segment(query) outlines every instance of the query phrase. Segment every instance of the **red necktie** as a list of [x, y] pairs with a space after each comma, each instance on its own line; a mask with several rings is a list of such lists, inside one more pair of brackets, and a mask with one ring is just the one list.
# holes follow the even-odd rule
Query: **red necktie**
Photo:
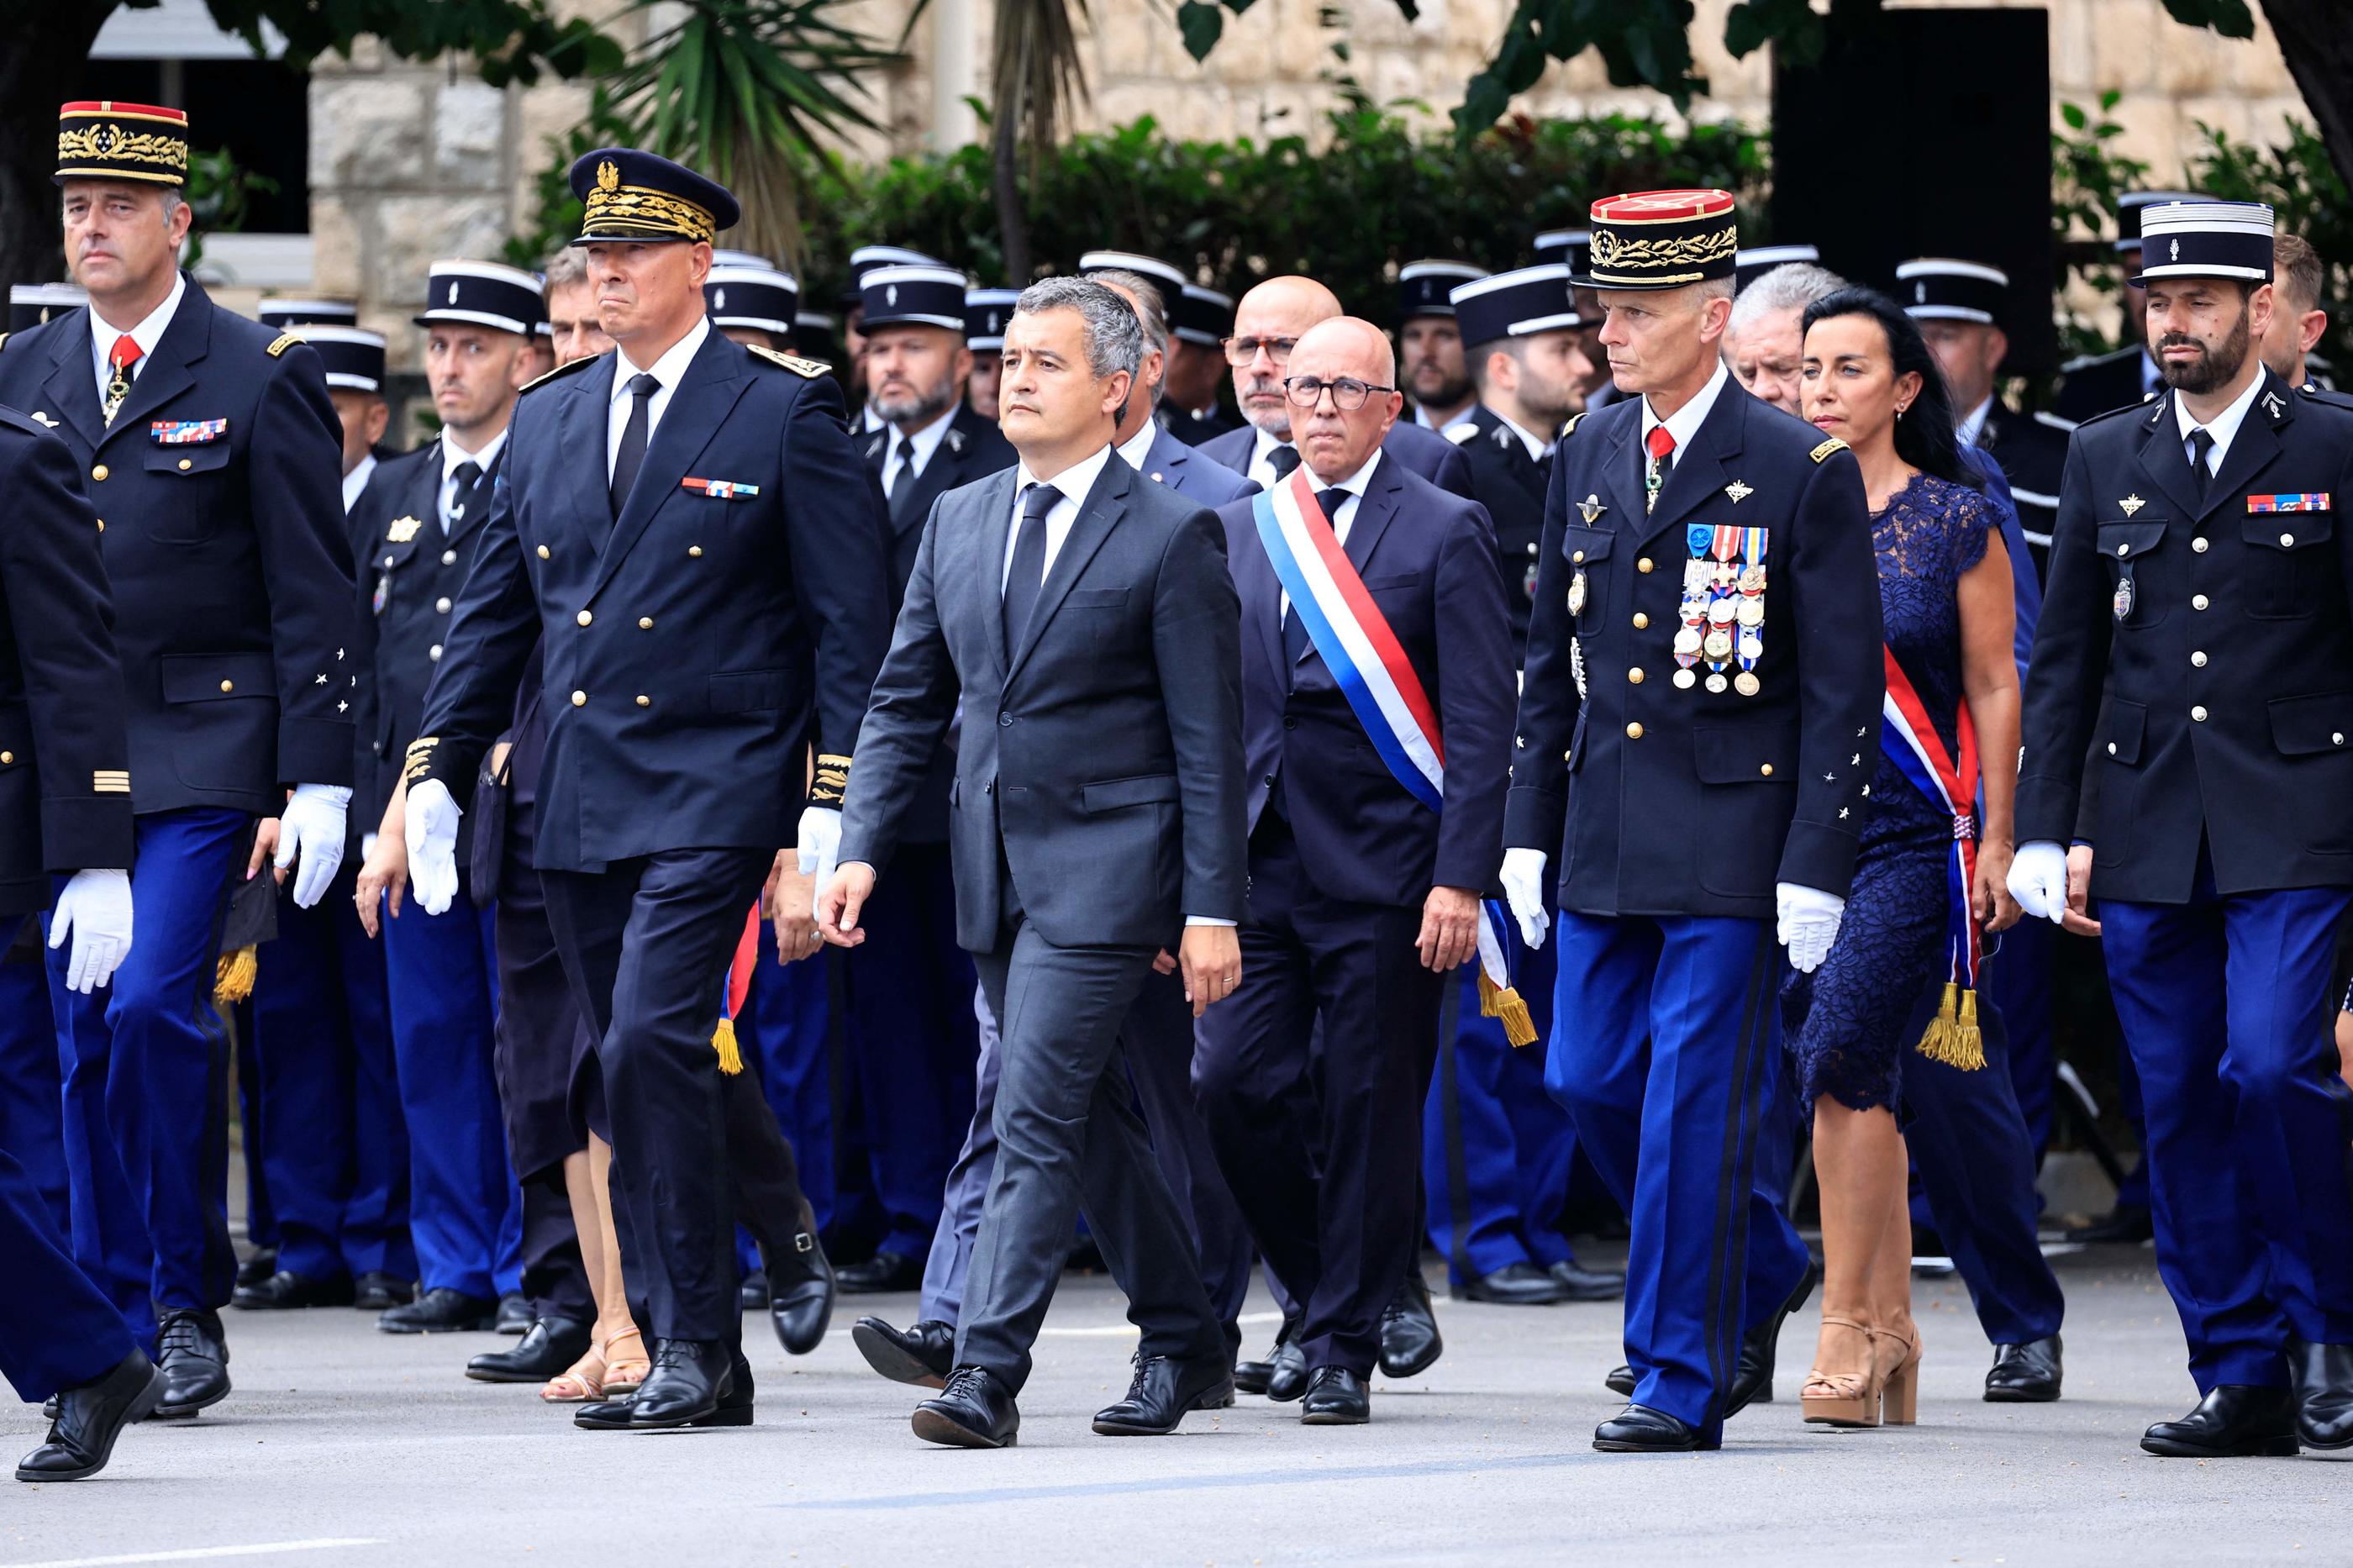
[[142, 351], [131, 334], [121, 334], [110, 353], [109, 361], [113, 373], [105, 391], [103, 416], [110, 425], [128, 392], [132, 384], [131, 368], [142, 356]]
[[1645, 440], [1651, 460], [1646, 481], [1646, 513], [1654, 508], [1657, 497], [1672, 468], [1672, 452], [1676, 445], [1674, 437], [1664, 424], [1652, 426]]

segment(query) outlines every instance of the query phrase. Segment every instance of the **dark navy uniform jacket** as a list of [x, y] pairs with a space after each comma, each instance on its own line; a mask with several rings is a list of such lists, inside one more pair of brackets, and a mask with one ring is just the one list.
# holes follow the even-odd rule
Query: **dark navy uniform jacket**
[[505, 470], [438, 664], [406, 776], [440, 779], [461, 804], [470, 798], [481, 756], [508, 724], [528, 658], [542, 658], [549, 731], [536, 794], [534, 864], [543, 870], [596, 870], [620, 859], [685, 847], [772, 847], [790, 842], [803, 795], [808, 748], [848, 757], [889, 635], [888, 573], [865, 472], [844, 428], [839, 392], [820, 363], [746, 349], [712, 331], [692, 358], [653, 432], [642, 468], [617, 520], [610, 512], [606, 451], [616, 354], [564, 367], [525, 391], [512, 417]]
[[350, 784], [353, 778], [353, 575], [340, 488], [341, 432], [317, 354], [304, 343], [215, 306], [193, 279], [110, 427], [100, 414], [87, 306], [7, 340], [0, 357], [0, 402], [31, 413], [72, 449], [103, 529], [100, 541], [116, 614], [137, 812], [210, 806], [275, 816], [291, 784]]
[[1294, 665], [1286, 656], [1281, 584], [1256, 525], [1253, 500], [1221, 507], [1230, 570], [1240, 599], [1245, 764], [1250, 826], [1254, 829], [1278, 787], [1307, 879], [1330, 897], [1356, 902], [1419, 908], [1435, 885], [1490, 890], [1498, 867], [1514, 700], [1512, 656], [1492, 529], [1484, 510], [1409, 471], [1384, 450], [1354, 511], [1343, 548], [1411, 663], [1437, 714], [1447, 768], [1442, 811], [1431, 813], [1391, 774], [1323, 658], [1311, 643]]
[[0, 916], [12, 920], [49, 904], [51, 873], [131, 867], [133, 843], [128, 742], [110, 596], [95, 519], [72, 451], [17, 410], [0, 406], [0, 496], [6, 497], [7, 524], [0, 530]]
[[2068, 444], [2069, 422], [2048, 414], [2021, 415], [2010, 412], [1997, 396], [1979, 432], [1976, 446], [2000, 466], [2039, 577], [2047, 571], [2049, 550]]
[[1462, 451], [1471, 468], [1472, 495], [1491, 519], [1511, 626], [1515, 662], [1524, 659], [1544, 525], [1550, 462], [1530, 457], [1523, 441], [1505, 421], [1482, 405], [1447, 434]]
[[[1451, 442], [1401, 417], [1391, 428], [1382, 446], [1385, 453], [1410, 470], [1451, 492], [1470, 500], [1473, 490], [1468, 464]], [[1229, 433], [1197, 444], [1205, 455], [1238, 473], [1249, 476], [1257, 439], [1256, 428], [1245, 424]]]
[[[1846, 895], [1878, 757], [1883, 674], [1880, 595], [1865, 494], [1851, 452], [1726, 382], [1645, 516], [1640, 396], [1574, 419], [1556, 451], [1506, 813], [1505, 843], [1556, 855], [1562, 908], [1589, 914], [1773, 918], [1777, 881]], [[1768, 530], [1758, 695], [1672, 684], [1689, 528], [1697, 524]], [[1572, 618], [1567, 598], [1579, 569], [1588, 580], [1582, 613]]]
[[[2094, 896], [2156, 904], [2188, 901], [2203, 845], [2221, 894], [2353, 884], [2353, 528], [2339, 527], [2337, 510], [2353, 500], [2353, 409], [2292, 388], [2268, 373], [2210, 485], [2200, 486], [2181, 442], [2172, 395], [2085, 423], [2073, 437], [2048, 586], [2024, 695], [2024, 748], [2016, 812], [2019, 839], [2068, 841], [2077, 829], [2079, 791], [2099, 797], [2083, 835], [2094, 842]], [[2272, 511], [2271, 496], [2327, 494], [2329, 510]]]

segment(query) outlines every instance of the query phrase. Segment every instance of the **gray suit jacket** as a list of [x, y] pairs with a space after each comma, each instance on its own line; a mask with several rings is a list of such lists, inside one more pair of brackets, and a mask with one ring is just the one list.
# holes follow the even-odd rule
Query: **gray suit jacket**
[[964, 711], [949, 820], [960, 944], [989, 952], [1000, 942], [1000, 869], [1009, 869], [1028, 919], [1055, 946], [1173, 946], [1187, 914], [1240, 921], [1244, 911], [1246, 858], [1240, 682], [1240, 605], [1225, 561], [1223, 530], [1212, 511], [1113, 459], [1105, 464], [1053, 562], [1020, 645], [1006, 646], [1000, 596], [1018, 471], [1010, 469], [944, 494], [934, 507], [859, 742], [845, 805], [841, 858], [885, 867], [935, 750], [961, 700]]
[[1259, 492], [1258, 483], [1173, 436], [1155, 423], [1155, 437], [1140, 469], [1146, 477], [1201, 504], [1214, 508]]

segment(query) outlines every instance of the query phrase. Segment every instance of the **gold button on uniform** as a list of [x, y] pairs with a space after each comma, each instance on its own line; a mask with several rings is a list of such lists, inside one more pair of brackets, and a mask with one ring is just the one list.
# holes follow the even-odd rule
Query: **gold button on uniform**
[[1646, 629], [1650, 623], [1649, 618], [1645, 613], [1636, 612], [1632, 617], [1632, 624], [1635, 629]]
[[103, 463], [94, 466], [91, 471], [91, 477], [94, 481], [103, 482], [109, 476], [109, 468]]
[[699, 545], [690, 546], [688, 552], [691, 558], [698, 558], [702, 556], [702, 551]]
[[233, 692], [234, 685], [232, 680], [224, 679], [219, 684], [219, 689], [224, 693]]
[[588, 698], [584, 690], [575, 690], [571, 695], [571, 702], [575, 708], [584, 706]]
[[1586, 557], [1586, 552], [1581, 550], [1572, 552], [1572, 563], [1582, 563]]
[[584, 609], [576, 614], [576, 621], [579, 626], [585, 627], [590, 626], [593, 621], [593, 614], [589, 610]]
[[1651, 574], [1653, 570], [1653, 561], [1648, 557], [1641, 557], [1637, 560], [1637, 569], [1640, 574]]
[[0, 751], [0, 765], [9, 765], [14, 763], [13, 752]]
[[182, 471], [187, 471], [193, 468], [192, 459], [184, 458], [178, 460], [178, 468]]
[[551, 553], [549, 549], [546, 545], [543, 544], [536, 547], [536, 554], [543, 560], [550, 558]]
[[650, 697], [640, 693], [636, 699], [636, 704], [641, 708], [650, 708]]
[[1638, 740], [1641, 738], [1644, 732], [1643, 726], [1639, 722], [1630, 722], [1626, 727], [1626, 733], [1629, 739]]
[[101, 518], [96, 520], [97, 531], [102, 533], [105, 530], [106, 524], [104, 520]]
[[652, 630], [654, 624], [653, 620], [649, 617], [641, 617], [638, 623], [641, 630]]
[[1630, 683], [1641, 685], [1645, 678], [1644, 672], [1639, 666], [1629, 669], [1628, 678]]
[[1760, 775], [1768, 777], [1773, 774], [1774, 769], [1771, 763], [1765, 763], [1760, 766]]

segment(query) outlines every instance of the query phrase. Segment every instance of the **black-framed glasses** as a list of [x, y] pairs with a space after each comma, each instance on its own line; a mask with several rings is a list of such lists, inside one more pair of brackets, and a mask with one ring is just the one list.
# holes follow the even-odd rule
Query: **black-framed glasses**
[[1328, 381], [1314, 376], [1288, 377], [1283, 384], [1288, 400], [1298, 407], [1314, 409], [1327, 390], [1331, 393], [1335, 406], [1343, 413], [1354, 412], [1363, 408], [1371, 395], [1395, 393], [1396, 387], [1368, 384], [1352, 377], [1340, 377]]
[[1262, 349], [1276, 366], [1286, 363], [1298, 340], [1292, 337], [1229, 337], [1221, 342], [1229, 364], [1239, 368], [1250, 365]]

